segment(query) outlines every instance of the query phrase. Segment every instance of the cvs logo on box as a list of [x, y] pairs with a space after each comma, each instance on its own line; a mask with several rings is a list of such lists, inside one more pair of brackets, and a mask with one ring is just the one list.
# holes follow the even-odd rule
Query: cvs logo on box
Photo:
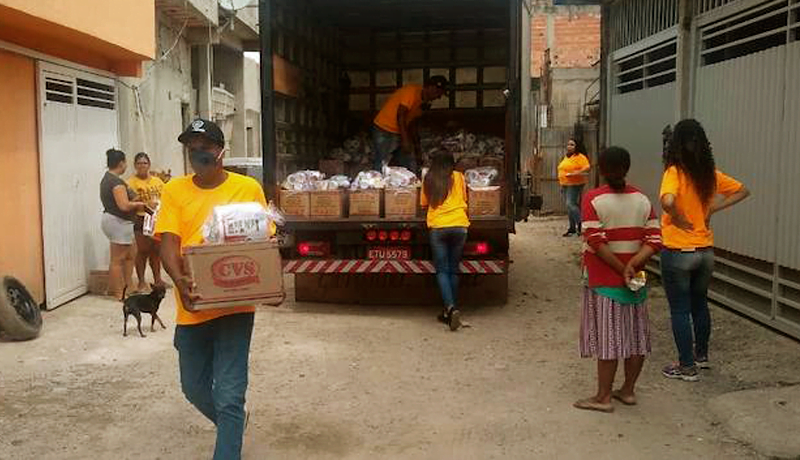
[[260, 268], [256, 261], [246, 256], [237, 255], [224, 257], [216, 261], [212, 264], [211, 271], [214, 284], [220, 287], [227, 288], [234, 288], [259, 283], [259, 272]]

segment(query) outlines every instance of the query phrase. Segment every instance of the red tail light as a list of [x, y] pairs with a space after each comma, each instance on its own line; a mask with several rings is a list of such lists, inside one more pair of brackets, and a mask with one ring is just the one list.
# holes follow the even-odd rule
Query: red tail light
[[330, 244], [326, 242], [300, 242], [297, 246], [297, 250], [298, 254], [302, 257], [327, 257], [330, 253]]
[[491, 247], [489, 243], [484, 241], [472, 241], [466, 243], [463, 251], [464, 255], [473, 256], [482, 256], [490, 254], [491, 250]]
[[376, 231], [374, 230], [368, 230], [365, 236], [367, 240], [370, 241], [375, 241], [378, 236]]
[[388, 238], [388, 232], [383, 230], [382, 230], [378, 232], [378, 239], [381, 241], [386, 241]]
[[403, 241], [410, 241], [411, 239], [411, 231], [409, 230], [403, 230], [400, 235], [400, 239]]
[[391, 241], [398, 241], [400, 238], [400, 232], [396, 230], [392, 230], [389, 234], [389, 237]]

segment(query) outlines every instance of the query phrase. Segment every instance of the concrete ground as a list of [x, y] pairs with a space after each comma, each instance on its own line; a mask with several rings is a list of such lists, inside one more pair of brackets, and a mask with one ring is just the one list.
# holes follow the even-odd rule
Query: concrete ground
[[[572, 401], [592, 394], [595, 385], [594, 362], [580, 359], [576, 353], [580, 290], [577, 239], [561, 239], [563, 221], [538, 221], [521, 225], [514, 241], [510, 300], [505, 307], [466, 311], [471, 327], [452, 334], [435, 321], [435, 308], [359, 307], [287, 303], [281, 308], [262, 309], [257, 315], [251, 358], [251, 381], [248, 397], [252, 418], [245, 439], [245, 459], [739, 459], [766, 458], [752, 447], [733, 438], [737, 430], [728, 431], [720, 419], [710, 409], [710, 400], [733, 391], [800, 384], [800, 348], [797, 343], [727, 311], [714, 307], [713, 366], [698, 383], [666, 381], [658, 370], [674, 356], [666, 304], [662, 292], [656, 287], [651, 306], [654, 354], [647, 363], [639, 390], [639, 407], [618, 407], [615, 414], [586, 413], [572, 408]], [[171, 346], [174, 302], [161, 308], [169, 330], [123, 338], [120, 303], [86, 296], [46, 315], [43, 337], [29, 343], [0, 343], [0, 460], [206, 459], [213, 449], [214, 428], [182, 398], [177, 381], [176, 353]]]

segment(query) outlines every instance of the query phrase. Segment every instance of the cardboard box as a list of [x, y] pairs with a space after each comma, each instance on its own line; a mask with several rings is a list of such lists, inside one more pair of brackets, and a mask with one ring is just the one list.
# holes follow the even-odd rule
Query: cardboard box
[[349, 217], [363, 217], [380, 218], [381, 190], [375, 189], [368, 190], [357, 190], [349, 192]]
[[500, 216], [501, 212], [502, 190], [500, 186], [493, 186], [489, 187], [483, 187], [476, 189], [468, 187], [468, 212], [469, 216], [479, 217], [484, 216]]
[[408, 187], [410, 188], [392, 189], [385, 189], [385, 214], [386, 218], [397, 219], [412, 219], [417, 217], [418, 203], [418, 187]]
[[310, 208], [309, 217], [313, 219], [335, 219], [344, 217], [345, 192], [341, 190], [329, 190], [327, 191], [315, 191], [309, 192], [310, 196]]
[[285, 297], [282, 265], [278, 244], [270, 241], [245, 242], [187, 247], [185, 251], [187, 265], [196, 285], [196, 291], [202, 298], [192, 306], [191, 311], [265, 304], [278, 306]]
[[295, 217], [302, 217], [307, 218], [310, 214], [310, 196], [309, 192], [286, 190], [281, 190], [280, 195], [280, 208], [286, 216]]
[[334, 160], [324, 159], [319, 161], [319, 171], [326, 175], [326, 177], [329, 177], [337, 175], [345, 175], [345, 163], [341, 160]]

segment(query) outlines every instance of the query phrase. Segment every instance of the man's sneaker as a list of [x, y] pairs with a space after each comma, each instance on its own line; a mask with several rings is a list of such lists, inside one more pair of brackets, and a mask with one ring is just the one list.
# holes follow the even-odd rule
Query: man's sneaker
[[674, 363], [667, 366], [662, 370], [662, 374], [667, 378], [674, 379], [678, 379], [689, 382], [694, 382], [699, 380], [697, 366], [687, 367], [681, 367], [679, 363]]
[[575, 230], [569, 230], [563, 234], [562, 237], [569, 237], [576, 236], [577, 234]]
[[703, 357], [696, 357], [695, 360], [696, 366], [700, 369], [706, 370], [711, 369], [711, 366], [709, 360], [707, 356]]
[[451, 309], [448, 316], [449, 320], [449, 327], [451, 331], [456, 331], [462, 326], [461, 319], [461, 312], [457, 309]]
[[448, 315], [447, 310], [443, 310], [437, 317], [438, 321], [444, 324], [449, 324], [449, 319]]

